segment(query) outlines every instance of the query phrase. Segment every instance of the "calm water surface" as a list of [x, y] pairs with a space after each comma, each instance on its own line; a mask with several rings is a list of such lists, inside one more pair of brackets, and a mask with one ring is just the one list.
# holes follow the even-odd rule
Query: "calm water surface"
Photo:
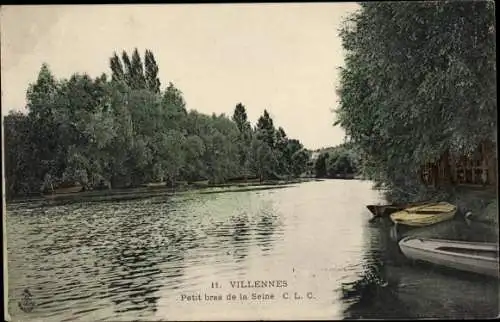
[[[498, 282], [478, 277], [409, 264], [404, 260], [381, 223], [370, 223], [366, 204], [380, 202], [380, 195], [372, 190], [370, 182], [351, 180], [329, 180], [305, 183], [281, 189], [203, 194], [198, 192], [130, 201], [90, 203], [78, 203], [41, 209], [34, 204], [26, 205], [13, 204], [8, 207], [8, 229], [10, 313], [14, 320], [61, 321], [122, 321], [258, 319], [314, 319], [426, 317], [492, 317], [498, 315]], [[286, 281], [288, 287], [260, 288], [232, 288], [230, 281], [275, 280]], [[18, 305], [25, 287], [29, 289], [35, 306], [31, 312], [24, 312]], [[240, 294], [251, 297], [252, 293], [274, 295], [273, 300], [239, 300]], [[223, 300], [205, 300], [205, 296], [221, 295]], [[201, 301], [186, 301], [186, 296], [201, 297]], [[226, 300], [227, 294], [234, 294], [238, 300]], [[211, 288], [213, 282], [219, 282], [219, 288]], [[295, 293], [303, 299], [294, 299]]]

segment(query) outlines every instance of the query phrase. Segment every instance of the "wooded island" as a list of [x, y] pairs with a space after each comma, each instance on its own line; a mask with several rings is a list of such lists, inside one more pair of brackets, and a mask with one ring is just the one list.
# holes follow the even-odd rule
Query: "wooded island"
[[147, 183], [163, 183], [173, 185], [179, 181], [194, 181], [207, 180], [211, 183], [220, 183], [233, 178], [286, 179], [297, 177], [305, 172], [310, 153], [298, 139], [289, 138], [282, 127], [276, 128], [266, 109], [254, 127], [249, 122], [244, 104], [238, 103], [231, 118], [224, 115], [206, 115], [193, 110], [187, 111], [182, 92], [171, 83], [162, 90], [158, 74], [159, 67], [151, 50], [145, 50], [144, 63], [136, 47], [131, 56], [124, 50], [120, 58], [116, 53], [110, 58], [111, 78], [104, 74], [94, 79], [86, 74], [74, 74], [68, 79], [56, 79], [46, 64], [42, 65], [36, 82], [30, 85], [27, 94], [27, 113], [13, 112], [5, 117], [6, 183], [8, 197], [52, 192], [59, 187], [80, 185], [84, 189], [135, 187]]

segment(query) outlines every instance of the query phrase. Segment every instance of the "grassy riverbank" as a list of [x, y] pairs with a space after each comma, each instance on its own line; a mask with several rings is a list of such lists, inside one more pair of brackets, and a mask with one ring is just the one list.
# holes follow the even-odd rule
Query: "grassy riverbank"
[[498, 197], [496, 188], [481, 189], [465, 188], [460, 188], [450, 197], [450, 201], [457, 205], [462, 212], [471, 211], [473, 220], [479, 221], [488, 224], [495, 226], [498, 226]]
[[25, 198], [26, 197], [16, 198], [8, 201], [9, 204], [33, 202], [51, 205], [69, 203], [83, 201], [94, 201], [92, 202], [107, 201], [130, 200], [152, 197], [158, 197], [193, 191], [199, 191], [202, 193], [212, 193], [219, 192], [220, 188], [224, 191], [245, 191], [259, 189], [266, 189], [280, 187], [311, 181], [320, 181], [320, 179], [308, 178], [299, 178], [288, 180], [280, 180], [256, 181], [249, 180], [245, 182], [234, 182], [219, 184], [210, 184], [202, 182], [180, 185], [172, 188], [165, 185], [159, 186], [146, 186], [135, 188], [112, 189], [77, 192], [61, 194], [43, 195], [44, 196]]

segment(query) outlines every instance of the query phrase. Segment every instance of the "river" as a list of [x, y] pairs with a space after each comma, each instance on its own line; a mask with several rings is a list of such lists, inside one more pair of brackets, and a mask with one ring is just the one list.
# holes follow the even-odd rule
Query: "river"
[[[369, 222], [370, 214], [364, 205], [382, 200], [369, 181], [345, 180], [326, 180], [298, 184], [279, 189], [208, 193], [196, 191], [129, 201], [99, 202], [81, 202], [42, 208], [34, 204], [8, 204], [9, 310], [14, 321], [104, 321], [217, 320], [385, 318], [464, 318], [493, 317], [498, 314], [498, 281], [409, 263], [404, 260], [381, 223]], [[274, 287], [261, 288], [235, 287], [237, 283], [246, 285], [247, 281], [274, 281]], [[19, 304], [26, 287], [34, 306], [32, 310], [21, 310]], [[252, 294], [261, 295], [264, 299], [252, 299]]]

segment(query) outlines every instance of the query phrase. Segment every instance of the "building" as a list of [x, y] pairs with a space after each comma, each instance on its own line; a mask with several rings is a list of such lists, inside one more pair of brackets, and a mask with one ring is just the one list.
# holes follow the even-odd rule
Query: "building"
[[310, 160], [314, 163], [318, 158], [321, 153], [318, 151], [314, 151], [316, 152], [312, 152]]
[[455, 156], [447, 151], [444, 153], [438, 161], [425, 164], [421, 169], [421, 179], [425, 184], [434, 186], [451, 185], [490, 186], [496, 186], [497, 182], [497, 156], [495, 143], [486, 141], [481, 143], [475, 151], [469, 155]]

